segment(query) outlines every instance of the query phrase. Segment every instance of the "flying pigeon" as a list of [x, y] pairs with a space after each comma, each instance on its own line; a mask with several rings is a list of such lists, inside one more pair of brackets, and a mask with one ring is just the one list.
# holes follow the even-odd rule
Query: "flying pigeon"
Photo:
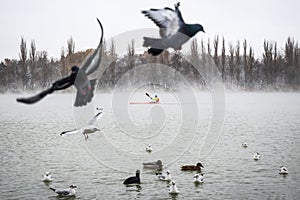
[[199, 24], [186, 24], [183, 19], [181, 13], [179, 9], [180, 3], [178, 2], [175, 6], [175, 10], [170, 8], [166, 7], [162, 9], [153, 9], [142, 11], [142, 13], [154, 22], [160, 29], [160, 33], [161, 39], [155, 38], [143, 37], [144, 41], [143, 46], [146, 47], [151, 47], [148, 49], [148, 53], [154, 55], [154, 56], [158, 55], [163, 52], [164, 49], [171, 47], [176, 50], [180, 50], [182, 45], [188, 41], [192, 37], [200, 31], [204, 31], [203, 26]]
[[102, 35], [98, 47], [93, 52], [90, 56], [88, 56], [82, 64], [80, 68], [74, 65], [71, 69], [71, 74], [68, 76], [57, 81], [53, 83], [51, 87], [45, 90], [34, 96], [27, 98], [17, 98], [17, 102], [19, 102], [27, 104], [31, 104], [35, 103], [43, 98], [47, 95], [52, 93], [57, 90], [62, 90], [67, 88], [73, 85], [76, 87], [77, 91], [76, 97], [74, 105], [76, 107], [80, 106], [84, 106], [91, 101], [94, 95], [94, 92], [97, 81], [95, 77], [96, 72], [100, 64], [101, 60], [102, 47], [103, 39], [103, 28], [101, 22], [97, 19], [101, 29]]

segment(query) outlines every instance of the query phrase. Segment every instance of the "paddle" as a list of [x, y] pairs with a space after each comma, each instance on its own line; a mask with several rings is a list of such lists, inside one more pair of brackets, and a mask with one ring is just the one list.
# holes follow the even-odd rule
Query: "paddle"
[[152, 100], [152, 97], [147, 93], [144, 94], [147, 96]]

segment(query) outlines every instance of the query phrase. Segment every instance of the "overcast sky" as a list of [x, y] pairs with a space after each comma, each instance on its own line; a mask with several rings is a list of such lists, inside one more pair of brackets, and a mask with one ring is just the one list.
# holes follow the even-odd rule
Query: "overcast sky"
[[[48, 52], [49, 57], [59, 58], [62, 46], [66, 47], [67, 41], [72, 35], [75, 42], [75, 51], [83, 50], [96, 47], [100, 36], [96, 16], [100, 19], [103, 24], [105, 31], [105, 38], [108, 39], [123, 32], [130, 31], [142, 28], [156, 28], [155, 24], [147, 18], [141, 14], [141, 10], [153, 8], [174, 7], [174, 0], [103, 0], [8, 0], [0, 0], [0, 6], [1, 10], [0, 15], [0, 23], [1, 27], [0, 36], [0, 58], [1, 62], [5, 58], [19, 58], [19, 47], [22, 36], [27, 42], [29, 48], [31, 40], [35, 40], [37, 50], [44, 50]], [[250, 0], [246, 1], [242, 0], [182, 0], [180, 8], [184, 19], [186, 23], [199, 23], [203, 25], [206, 33], [197, 33], [197, 39], [207, 41], [208, 38], [214, 39], [215, 35], [224, 36], [226, 40], [226, 46], [229, 42], [236, 44], [237, 39], [241, 41], [246, 38], [255, 51], [256, 57], [261, 57], [264, 39], [272, 41], [277, 41], [279, 47], [283, 47], [288, 36], [292, 36], [297, 41], [299, 41], [300, 35], [300, 0]]]

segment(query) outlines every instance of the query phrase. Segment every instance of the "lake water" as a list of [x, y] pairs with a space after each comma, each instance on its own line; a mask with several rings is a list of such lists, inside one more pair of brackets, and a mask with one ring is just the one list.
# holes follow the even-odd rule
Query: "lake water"
[[[161, 102], [167, 104], [153, 105], [129, 105], [130, 101], [142, 102], [150, 100], [146, 96], [137, 92], [127, 98], [125, 94], [97, 94], [94, 103], [84, 108], [72, 109], [73, 94], [53, 94], [33, 105], [18, 104], [15, 99], [23, 95], [1, 95], [0, 130], [1, 165], [0, 182], [0, 199], [57, 199], [56, 195], [41, 180], [45, 171], [50, 171], [54, 180], [49, 186], [56, 188], [66, 188], [71, 184], [78, 185], [76, 199], [300, 199], [300, 93], [226, 93], [226, 102], [219, 102], [224, 108], [224, 112], [216, 113], [222, 116], [218, 123], [214, 124], [214, 112], [217, 105], [213, 105], [211, 94], [202, 92], [196, 93], [195, 99], [186, 99], [182, 96], [171, 93], [160, 93]], [[169, 170], [181, 193], [175, 197], [168, 194], [168, 183], [157, 180], [154, 170], [143, 169], [142, 163], [162, 159], [164, 166], [163, 172]], [[96, 107], [104, 108], [105, 115], [97, 122], [101, 131], [91, 134], [86, 142], [82, 134], [63, 136], [58, 135], [63, 131], [69, 130], [87, 123], [96, 112]], [[179, 167], [186, 164], [195, 164], [200, 161], [204, 166], [203, 172], [205, 179], [203, 184], [196, 186], [193, 182], [194, 172], [182, 172]], [[141, 187], [134, 186], [130, 187], [123, 185], [124, 178], [135, 175], [135, 169], [141, 169]], [[286, 176], [278, 175], [280, 165], [286, 166], [290, 173]], [[260, 160], [254, 161], [252, 157], [256, 151], [262, 155]], [[150, 142], [153, 147], [153, 153], [147, 153], [145, 149]], [[248, 149], [241, 146], [243, 140], [249, 144]]]

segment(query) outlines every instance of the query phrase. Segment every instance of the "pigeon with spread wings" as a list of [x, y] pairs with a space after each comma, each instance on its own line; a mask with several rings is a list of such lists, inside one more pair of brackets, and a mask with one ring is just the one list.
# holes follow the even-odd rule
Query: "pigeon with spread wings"
[[142, 11], [142, 13], [154, 22], [160, 29], [160, 34], [161, 38], [155, 38], [143, 37], [144, 41], [143, 46], [146, 47], [151, 47], [148, 49], [148, 53], [154, 55], [154, 56], [158, 55], [163, 52], [163, 50], [171, 47], [176, 50], [180, 50], [182, 45], [188, 41], [193, 36], [200, 31], [204, 32], [203, 26], [199, 24], [186, 24], [183, 19], [181, 13], [179, 9], [180, 3], [176, 3], [175, 6], [175, 10], [167, 7], [162, 9], [153, 9]]
[[67, 88], [73, 85], [77, 88], [77, 92], [75, 101], [74, 106], [78, 107], [79, 106], [84, 106], [92, 100], [97, 81], [97, 70], [99, 67], [101, 60], [102, 49], [103, 39], [103, 28], [101, 22], [97, 19], [101, 29], [102, 33], [100, 41], [98, 46], [85, 60], [82, 64], [80, 68], [74, 65], [71, 69], [71, 74], [68, 76], [57, 81], [53, 83], [51, 87], [45, 90], [34, 96], [27, 98], [17, 98], [17, 101], [23, 103], [27, 104], [31, 104], [35, 103], [43, 98], [47, 95], [52, 93], [57, 90], [62, 90]]

